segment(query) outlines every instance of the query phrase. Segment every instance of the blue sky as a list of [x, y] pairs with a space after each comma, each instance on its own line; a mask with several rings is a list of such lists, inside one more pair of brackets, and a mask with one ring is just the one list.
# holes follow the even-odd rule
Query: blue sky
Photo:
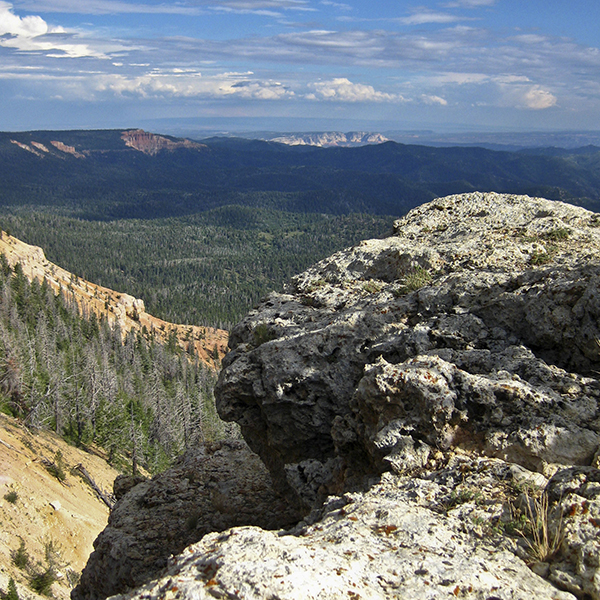
[[0, 130], [135, 127], [160, 119], [184, 119], [202, 124], [255, 123], [263, 128], [302, 130], [318, 123], [320, 129], [432, 129], [438, 131], [600, 130], [600, 2], [596, 0], [421, 0], [409, 1], [373, 0], [0, 0]]

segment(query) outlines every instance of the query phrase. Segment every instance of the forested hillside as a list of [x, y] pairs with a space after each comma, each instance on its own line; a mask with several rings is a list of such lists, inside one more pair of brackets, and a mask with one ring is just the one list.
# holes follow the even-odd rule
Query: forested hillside
[[80, 316], [76, 306], [70, 305], [63, 295], [55, 295], [46, 283], [29, 282], [18, 264], [13, 270], [1, 255], [0, 270], [0, 410], [21, 419], [27, 426], [49, 428], [77, 445], [98, 444], [106, 449], [112, 463], [118, 467], [124, 456], [154, 473], [166, 467], [175, 456], [200, 439], [212, 439], [231, 434], [216, 415], [212, 394], [215, 374], [203, 365], [196, 356], [183, 352], [174, 341], [167, 346], [131, 333], [123, 339], [120, 331], [92, 314], [89, 319]]
[[189, 216], [169, 219], [123, 219], [112, 221], [93, 221], [65, 216], [54, 212], [23, 209], [0, 214], [0, 227], [21, 239], [43, 248], [48, 259], [85, 279], [106, 287], [128, 293], [144, 300], [147, 312], [170, 322], [228, 328], [240, 319], [269, 291], [280, 288], [289, 278], [333, 252], [367, 238], [378, 237], [391, 230], [393, 218], [360, 214], [338, 216], [295, 213], [235, 206], [229, 206]]
[[213, 138], [196, 142], [130, 130], [114, 131], [49, 131], [0, 133], [0, 226], [28, 243], [43, 247], [49, 259], [80, 277], [143, 299], [149, 313], [172, 322], [227, 327], [241, 318], [266, 293], [316, 261], [359, 240], [386, 235], [395, 219], [415, 206], [439, 196], [475, 190], [520, 193], [562, 200], [600, 211], [600, 149], [593, 147], [561, 152], [555, 149], [502, 152], [469, 147], [439, 148], [391, 143], [353, 148], [294, 147], [255, 140]]

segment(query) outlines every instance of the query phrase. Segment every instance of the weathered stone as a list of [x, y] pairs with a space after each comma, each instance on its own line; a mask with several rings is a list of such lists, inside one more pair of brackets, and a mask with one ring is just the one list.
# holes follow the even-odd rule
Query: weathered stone
[[[148, 600], [176, 598], [315, 599], [454, 599], [503, 600], [529, 598], [600, 600], [600, 470], [600, 386], [597, 379], [600, 363], [600, 217], [578, 207], [527, 197], [475, 193], [439, 199], [416, 209], [396, 223], [393, 237], [367, 241], [333, 256], [295, 278], [283, 294], [273, 294], [233, 330], [215, 395], [221, 417], [237, 422], [252, 449], [260, 455], [289, 506], [301, 506], [305, 519], [294, 528], [272, 532], [247, 525], [265, 525], [249, 519], [252, 512], [270, 505], [272, 527], [282, 526], [282, 507], [271, 500], [254, 505], [248, 485], [239, 485], [232, 501], [226, 468], [203, 480], [201, 495], [204, 537], [165, 565], [167, 555], [156, 548], [176, 548], [168, 530], [155, 521], [189, 493], [191, 483], [182, 466], [165, 479], [136, 485], [120, 502], [139, 511], [145, 533], [134, 543], [135, 519], [111, 517], [111, 528], [120, 527], [119, 537], [102, 540], [104, 561], [81, 580], [93, 590], [104, 584], [96, 580], [125, 564], [157, 579], [125, 597]], [[180, 523], [189, 503], [176, 516]]]
[[167, 559], [203, 537], [206, 533], [224, 530], [237, 525], [255, 525], [268, 529], [275, 529], [298, 522], [299, 515], [283, 500], [273, 492], [270, 477], [258, 457], [249, 451], [243, 442], [206, 443], [182, 456], [174, 467], [150, 480], [137, 483], [120, 499], [111, 513], [107, 527], [94, 542], [95, 551], [91, 555], [80, 582], [71, 595], [74, 600], [93, 600], [123, 592], [140, 585], [159, 574], [167, 566]]
[[575, 600], [573, 595], [558, 590], [533, 572], [507, 548], [498, 547], [493, 539], [481, 539], [465, 531], [463, 518], [429, 508], [432, 489], [427, 490], [428, 482], [388, 476], [366, 493], [346, 494], [342, 500], [325, 507], [317, 523], [299, 528], [292, 534], [269, 532], [253, 527], [235, 528], [226, 532], [210, 534], [174, 559], [163, 577], [120, 599], [196, 598], [243, 598], [247, 600], [274, 598], [301, 600], [394, 599], [451, 599], [463, 597], [481, 600], [535, 598], [539, 600]]
[[[551, 475], [558, 465], [590, 465], [600, 445], [599, 388], [594, 372], [600, 369], [600, 353], [596, 341], [600, 336], [600, 222], [597, 215], [577, 207], [529, 197], [474, 193], [440, 199], [415, 209], [395, 224], [395, 235], [384, 240], [370, 240], [336, 254], [296, 277], [284, 294], [273, 294], [233, 330], [216, 393], [221, 417], [239, 422], [245, 439], [267, 464], [279, 489], [296, 496], [307, 508], [328, 494], [355, 488], [392, 465], [401, 470], [406, 449], [469, 447]], [[412, 451], [412, 463], [421, 461]]]
[[576, 467], [562, 470], [556, 473], [548, 485], [548, 495], [558, 503], [559, 507], [551, 516], [549, 531], [551, 536], [558, 536], [562, 542], [554, 563], [550, 565], [550, 580], [580, 597], [587, 597], [596, 600], [600, 599], [600, 470], [592, 467]]
[[116, 500], [119, 500], [134, 487], [140, 483], [146, 481], [145, 477], [138, 475], [122, 475], [117, 476], [113, 483], [113, 493]]

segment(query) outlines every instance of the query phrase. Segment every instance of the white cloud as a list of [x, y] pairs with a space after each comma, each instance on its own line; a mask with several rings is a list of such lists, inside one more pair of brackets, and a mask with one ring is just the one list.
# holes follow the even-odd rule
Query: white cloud
[[31, 16], [21, 17], [14, 14], [12, 5], [0, 0], [0, 37], [0, 46], [16, 49], [21, 52], [43, 52], [47, 57], [56, 58], [77, 58], [86, 57], [107, 58], [103, 53], [93, 50], [87, 45], [74, 40], [62, 27], [50, 27], [40, 16]]
[[422, 95], [422, 99], [425, 104], [447, 106], [448, 102], [443, 98], [439, 96], [433, 95]]
[[158, 70], [137, 77], [115, 74], [99, 76], [92, 80], [92, 86], [95, 91], [100, 93], [107, 92], [120, 96], [133, 95], [145, 98], [156, 97], [213, 98], [226, 97], [236, 97], [244, 99], [275, 100], [293, 97], [295, 93], [279, 82], [273, 81], [264, 81], [251, 78], [252, 73], [225, 73], [206, 77], [199, 73], [175, 69], [170, 72], [165, 72]]
[[12, 5], [1, 0], [0, 5], [0, 35], [5, 35], [28, 38], [32, 38], [38, 36], [43, 35], [49, 32], [48, 24], [39, 16], [29, 16], [21, 18], [13, 13]]
[[320, 4], [327, 6], [330, 6], [337, 9], [347, 11], [351, 11], [353, 10], [352, 6], [348, 5], [349, 4], [336, 2], [329, 0], [321, 0]]
[[402, 100], [401, 96], [376, 91], [373, 86], [362, 84], [356, 84], [345, 78], [336, 78], [329, 81], [324, 81], [311, 84], [310, 87], [314, 89], [314, 93], [309, 94], [305, 97], [312, 100], [318, 99], [344, 102], [389, 102]]
[[309, 6], [307, 0], [220, 0], [218, 4], [213, 0], [195, 0], [195, 4], [201, 4], [214, 11], [242, 14], [253, 14], [272, 17], [282, 17], [281, 11], [291, 10], [291, 11], [314, 12], [317, 10]]
[[536, 85], [532, 87], [525, 93], [524, 98], [526, 106], [531, 109], [540, 110], [549, 108], [557, 104], [557, 98], [550, 92], [541, 88], [542, 87]]
[[415, 12], [412, 16], [394, 19], [394, 21], [407, 25], [419, 25], [432, 23], [443, 24], [451, 23], [463, 20], [463, 18], [446, 13], [442, 13], [425, 10], [421, 12]]

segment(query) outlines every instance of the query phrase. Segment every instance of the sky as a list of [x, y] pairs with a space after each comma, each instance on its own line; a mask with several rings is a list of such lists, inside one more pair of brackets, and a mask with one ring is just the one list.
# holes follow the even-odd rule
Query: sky
[[219, 127], [297, 131], [326, 130], [543, 131], [600, 130], [600, 2], [594, 0], [13, 0], [0, 0], [0, 130], [107, 128], [142, 127], [149, 124], [187, 123], [202, 128]]

